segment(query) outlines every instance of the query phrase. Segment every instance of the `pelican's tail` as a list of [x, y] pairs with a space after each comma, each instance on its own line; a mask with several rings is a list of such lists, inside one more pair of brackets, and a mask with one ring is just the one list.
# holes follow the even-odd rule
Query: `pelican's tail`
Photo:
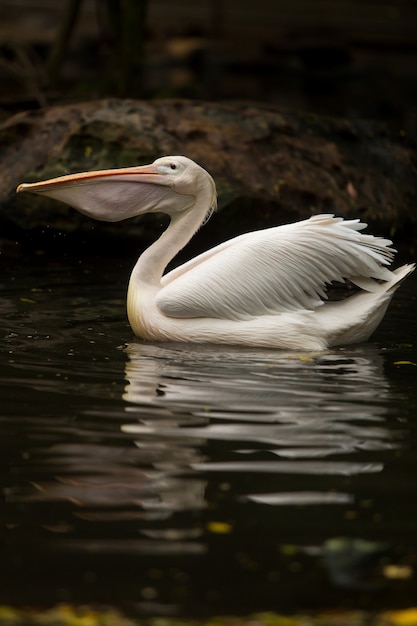
[[391, 272], [391, 276], [389, 280], [381, 282], [372, 281], [369, 285], [364, 282], [359, 286], [369, 290], [361, 292], [342, 301], [327, 303], [316, 311], [317, 319], [323, 327], [329, 346], [356, 343], [366, 341], [375, 330], [381, 321], [391, 300], [394, 293], [404, 279], [415, 270], [415, 264], [406, 264]]
[[405, 278], [414, 271], [417, 264], [414, 263], [410, 264], [406, 264], [392, 271], [393, 276], [392, 280], [385, 283], [380, 286], [385, 288], [385, 290], [393, 294]]

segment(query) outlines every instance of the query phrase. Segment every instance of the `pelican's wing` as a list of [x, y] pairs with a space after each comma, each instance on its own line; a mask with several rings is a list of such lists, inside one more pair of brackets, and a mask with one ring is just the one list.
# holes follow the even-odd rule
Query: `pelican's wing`
[[392, 274], [385, 266], [391, 262], [394, 253], [389, 240], [360, 233], [367, 226], [357, 220], [348, 221], [328, 215], [319, 215], [297, 223], [258, 231], [239, 236], [202, 254], [167, 274], [162, 280], [162, 286], [156, 298], [157, 305], [164, 314], [171, 317], [189, 318], [196, 317], [215, 317], [225, 319], [243, 319], [266, 314], [318, 308], [326, 297], [325, 288], [327, 284], [349, 278], [361, 287], [370, 290], [376, 286], [374, 279], [390, 280]]

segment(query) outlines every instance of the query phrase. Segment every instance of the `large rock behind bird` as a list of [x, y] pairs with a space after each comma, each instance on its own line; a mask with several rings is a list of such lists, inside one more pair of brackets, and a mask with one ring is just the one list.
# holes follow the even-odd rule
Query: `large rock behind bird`
[[[404, 238], [410, 235], [417, 220], [415, 208], [417, 196], [416, 147], [401, 130], [391, 131], [379, 122], [339, 119], [246, 104], [220, 104], [190, 101], [143, 101], [108, 99], [98, 101], [58, 106], [19, 113], [7, 119], [0, 125], [0, 224], [4, 234], [10, 228], [28, 231], [44, 226], [66, 232], [86, 229], [90, 221], [64, 205], [34, 196], [15, 196], [15, 187], [22, 181], [30, 182], [74, 172], [147, 163], [162, 155], [183, 154], [198, 162], [212, 174], [217, 183], [220, 209], [228, 207], [221, 220], [225, 236], [242, 231], [299, 219], [321, 212], [334, 213], [346, 217], [358, 217], [371, 223], [375, 230]], [[135, 228], [135, 223], [127, 230], [125, 225], [113, 225], [110, 232], [132, 234]]]

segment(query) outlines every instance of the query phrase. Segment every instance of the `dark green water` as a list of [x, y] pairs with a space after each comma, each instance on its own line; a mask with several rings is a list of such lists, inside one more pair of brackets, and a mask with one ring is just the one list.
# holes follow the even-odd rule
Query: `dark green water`
[[399, 291], [384, 322], [369, 344], [317, 354], [171, 344], [146, 344], [135, 340], [125, 318], [125, 288], [130, 268], [124, 260], [100, 260], [83, 263], [34, 259], [1, 267], [1, 377], [0, 381], [1, 519], [0, 603], [50, 605], [59, 602], [102, 602], [144, 614], [208, 614], [262, 610], [290, 611], [323, 608], [382, 608], [411, 606], [416, 600], [417, 526], [416, 448], [417, 370], [416, 278], [409, 279]]

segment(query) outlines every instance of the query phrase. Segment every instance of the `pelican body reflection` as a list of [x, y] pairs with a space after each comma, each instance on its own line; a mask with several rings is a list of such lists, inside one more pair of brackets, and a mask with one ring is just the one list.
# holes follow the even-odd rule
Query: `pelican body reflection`
[[[380, 451], [399, 444], [392, 441], [392, 432], [384, 428], [384, 416], [389, 387], [384, 377], [381, 357], [373, 346], [364, 346], [348, 352], [342, 350], [314, 355], [235, 349], [206, 346], [194, 350], [173, 344], [169, 347], [138, 343], [127, 345], [126, 384], [124, 398], [128, 404], [126, 411], [131, 416], [137, 415], [138, 421], [125, 424], [122, 431], [138, 436], [138, 444], [167, 441], [172, 445], [179, 441], [197, 447], [207, 440], [219, 440], [230, 443], [238, 454], [246, 456], [262, 451], [280, 459], [291, 459], [295, 470], [303, 462], [305, 471], [313, 471], [332, 466], [335, 471], [381, 471], [380, 463], [337, 462], [336, 457], [366, 450]], [[185, 451], [182, 457], [188, 463], [190, 454]], [[151, 410], [143, 414], [144, 407]], [[316, 459], [332, 459], [325, 462]], [[192, 461], [195, 468], [199, 462]]]
[[[389, 388], [383, 374], [381, 357], [371, 345], [347, 352], [342, 350], [314, 355], [223, 348], [211, 346], [186, 349], [181, 345], [160, 346], [151, 344], [132, 343], [127, 346], [126, 385], [124, 396], [127, 413], [131, 419], [122, 426], [123, 432], [132, 436], [139, 450], [153, 451], [155, 455], [154, 468], [171, 468], [172, 472], [193, 472], [207, 476], [214, 474], [256, 474], [292, 476], [291, 485], [295, 476], [328, 476], [343, 477], [366, 473], [380, 473], [384, 467], [377, 453], [395, 448], [400, 442], [384, 424], [385, 409]], [[240, 494], [241, 498], [264, 503], [293, 505], [352, 503], [355, 498], [354, 494], [340, 489], [340, 481], [328, 482], [326, 491], [309, 491], [302, 488], [303, 480], [298, 478], [299, 489], [291, 491], [286, 488], [287, 480], [277, 477], [274, 492]], [[213, 442], [221, 442], [223, 455], [207, 456], [207, 445]]]

